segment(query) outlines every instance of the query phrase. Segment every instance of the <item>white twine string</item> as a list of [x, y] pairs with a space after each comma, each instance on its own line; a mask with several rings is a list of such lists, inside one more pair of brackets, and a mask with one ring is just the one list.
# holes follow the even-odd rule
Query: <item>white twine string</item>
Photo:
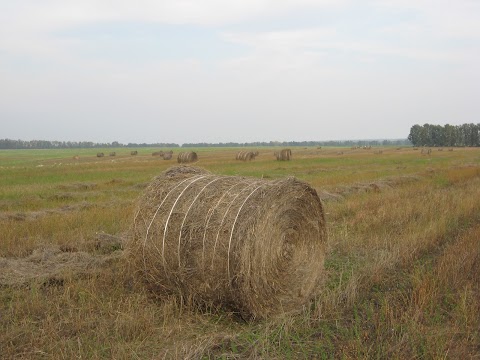
[[179, 268], [181, 265], [181, 259], [180, 255], [181, 245], [181, 239], [183, 227], [187, 218], [188, 214], [196, 201], [204, 190], [210, 185], [215, 182], [221, 179], [221, 177], [218, 177], [213, 180], [207, 183], [200, 191], [196, 196], [189, 207], [185, 215], [180, 228], [178, 242], [178, 254]]
[[250, 197], [260, 188], [264, 186], [265, 186], [265, 184], [261, 184], [261, 185], [255, 188], [245, 199], [239, 209], [234, 220], [230, 236], [228, 245], [227, 260], [227, 274], [229, 282], [229, 284], [231, 284], [230, 271], [230, 254], [231, 244], [233, 236], [235, 226], [240, 213], [243, 207]]
[[[142, 255], [143, 253], [143, 259], [145, 270], [147, 270], [145, 253], [147, 238], [148, 240], [149, 231], [160, 209], [170, 194], [183, 183], [195, 177], [194, 175], [194, 177], [190, 177], [185, 179], [172, 188], [167, 194], [162, 201], [155, 212], [147, 228], [144, 241], [143, 244]], [[157, 251], [159, 254], [161, 253], [154, 242], [153, 246]]]
[[251, 187], [256, 185], [258, 183], [252, 183], [247, 186], [238, 193], [231, 202], [227, 208], [221, 222], [219, 226], [214, 245], [212, 256], [212, 269], [215, 255], [216, 248], [218, 241], [219, 236], [222, 226], [231, 207], [235, 202], [236, 199], [247, 189], [251, 188]]
[[177, 198], [172, 206], [165, 225], [162, 243], [162, 257], [164, 265], [165, 265], [164, 251], [165, 251], [165, 240], [169, 222], [170, 219], [174, 209], [178, 201], [187, 189], [188, 188], [194, 183], [199, 180], [208, 176], [210, 175], [203, 175], [196, 178], [187, 185], [182, 191]]
[[219, 199], [214, 207], [210, 209], [208, 213], [207, 214], [207, 219], [206, 219], [204, 231], [202, 243], [202, 263], [203, 269], [205, 266], [205, 249], [206, 235], [209, 223], [212, 216], [218, 206], [226, 195], [229, 194], [232, 189], [238, 185], [247, 183], [247, 181], [240, 181], [232, 186], [224, 192], [222, 196]]

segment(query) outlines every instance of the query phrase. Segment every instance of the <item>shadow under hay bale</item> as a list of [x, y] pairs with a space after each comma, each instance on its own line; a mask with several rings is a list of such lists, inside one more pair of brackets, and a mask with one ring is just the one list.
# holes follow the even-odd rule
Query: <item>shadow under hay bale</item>
[[177, 162], [180, 163], [189, 163], [198, 161], [198, 156], [196, 152], [180, 152], [177, 157]]
[[169, 169], [153, 180], [139, 201], [135, 216], [132, 236], [126, 247], [132, 269], [152, 292], [160, 297], [174, 295], [179, 297], [182, 303], [192, 303], [202, 306], [220, 306], [240, 313], [243, 318], [263, 318], [300, 310], [318, 291], [323, 278], [323, 267], [327, 235], [322, 204], [315, 190], [305, 183], [292, 178], [271, 181], [263, 179], [216, 175], [195, 167], [179, 166]]

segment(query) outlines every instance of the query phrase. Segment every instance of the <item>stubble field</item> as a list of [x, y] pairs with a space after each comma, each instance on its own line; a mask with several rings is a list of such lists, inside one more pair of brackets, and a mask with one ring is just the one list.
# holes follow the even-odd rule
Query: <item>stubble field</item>
[[[250, 162], [235, 161], [238, 149], [218, 148], [196, 149], [199, 159], [195, 165], [217, 174], [272, 178], [294, 176], [307, 182], [316, 189], [323, 202], [327, 222], [328, 244], [325, 266], [326, 278], [320, 293], [301, 313], [268, 320], [245, 322], [236, 315], [221, 310], [203, 311], [181, 307], [174, 299], [161, 301], [151, 296], [130, 274], [123, 255], [137, 200], [153, 177], [176, 163], [177, 148], [171, 161], [150, 155], [158, 149], [138, 149], [138, 156], [130, 156], [130, 149], [58, 150], [0, 150], [0, 357], [7, 359], [59, 359], [242, 358], [307, 359], [406, 358], [480, 358], [480, 148], [433, 149], [430, 154], [406, 147], [376, 149], [324, 148], [292, 148], [292, 161], [276, 161], [272, 149], [259, 148], [259, 157]], [[106, 154], [102, 159], [95, 156], [100, 150]], [[107, 156], [114, 150], [117, 156]]]

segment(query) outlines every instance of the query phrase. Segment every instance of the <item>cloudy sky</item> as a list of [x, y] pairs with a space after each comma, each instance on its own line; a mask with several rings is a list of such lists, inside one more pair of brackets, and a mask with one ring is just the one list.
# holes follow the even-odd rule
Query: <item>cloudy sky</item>
[[240, 142], [261, 141], [405, 138], [413, 124], [479, 123], [480, 108], [480, 1], [475, 0], [100, 0], [0, 0], [0, 138], [95, 141], [100, 142]]

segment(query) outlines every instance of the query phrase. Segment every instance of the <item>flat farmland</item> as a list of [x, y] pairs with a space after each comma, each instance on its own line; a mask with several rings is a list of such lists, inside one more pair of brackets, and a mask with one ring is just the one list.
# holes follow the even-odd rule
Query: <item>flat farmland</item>
[[[409, 147], [381, 147], [369, 149], [292, 147], [292, 160], [278, 162], [274, 156], [275, 148], [256, 148], [260, 154], [252, 161], [234, 160], [239, 148], [173, 149], [173, 160], [165, 160], [151, 153], [171, 149], [137, 148], [138, 155], [131, 155], [131, 149], [0, 150], [0, 357], [10, 359], [42, 359], [105, 358], [126, 359], [175, 358], [181, 359], [222, 358], [293, 358], [346, 359], [369, 358], [480, 358], [480, 148], [433, 149], [430, 153]], [[318, 296], [300, 313], [261, 321], [245, 321], [224, 310], [204, 311], [195, 308], [187, 309], [174, 299], [159, 301], [134, 281], [123, 256], [138, 199], [152, 178], [175, 164], [178, 151], [197, 151], [199, 161], [193, 164], [217, 174], [273, 179], [294, 176], [315, 188], [324, 205], [328, 237], [324, 282]]]

